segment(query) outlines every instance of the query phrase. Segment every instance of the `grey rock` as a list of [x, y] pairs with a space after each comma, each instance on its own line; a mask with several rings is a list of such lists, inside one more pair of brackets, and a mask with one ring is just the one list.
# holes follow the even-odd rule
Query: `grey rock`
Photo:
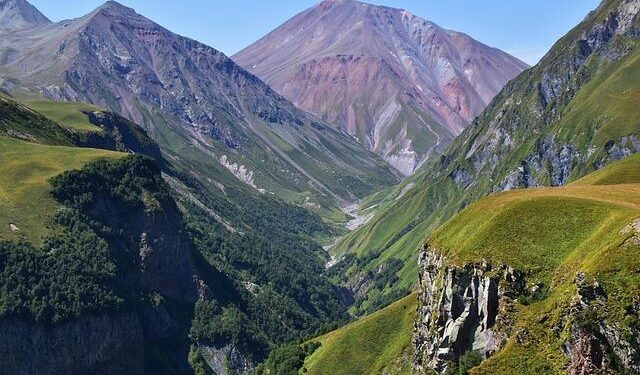
[[207, 364], [215, 375], [247, 375], [253, 372], [254, 366], [238, 349], [231, 345], [227, 345], [222, 347], [208, 346], [200, 346], [199, 348]]
[[[421, 253], [419, 260], [420, 291], [418, 313], [414, 327], [413, 345], [414, 351], [414, 368], [418, 371], [433, 370], [439, 373], [446, 371], [448, 363], [456, 360], [468, 351], [475, 351], [487, 358], [502, 347], [506, 341], [507, 334], [504, 327], [496, 330], [496, 322], [501, 318], [500, 311], [501, 304], [506, 304], [513, 300], [509, 297], [521, 293], [525, 284], [521, 273], [509, 267], [501, 266], [496, 269], [485, 263], [480, 265], [470, 264], [463, 267], [444, 266], [444, 257], [427, 245]], [[501, 278], [505, 281], [505, 287], [499, 287]]]
[[[640, 333], [635, 326], [621, 327], [619, 323], [605, 320], [602, 313], [607, 309], [607, 297], [605, 292], [597, 281], [589, 282], [585, 274], [580, 271], [576, 276], [574, 282], [577, 288], [576, 303], [571, 307], [566, 315], [571, 322], [570, 335], [571, 339], [566, 345], [565, 353], [568, 357], [570, 362], [568, 369], [569, 375], [583, 375], [599, 373], [610, 374], [622, 372], [627, 373], [640, 373], [640, 343], [639, 339]], [[636, 306], [631, 313], [635, 315], [639, 313]], [[588, 324], [584, 324], [584, 320], [589, 320]], [[591, 313], [585, 318], [590, 309]], [[626, 336], [622, 334], [626, 331]], [[616, 357], [616, 361], [611, 360]]]

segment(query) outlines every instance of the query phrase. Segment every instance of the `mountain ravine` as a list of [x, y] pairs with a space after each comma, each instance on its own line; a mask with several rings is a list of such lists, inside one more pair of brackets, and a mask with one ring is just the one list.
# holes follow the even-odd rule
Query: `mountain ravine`
[[365, 146], [378, 154], [405, 175], [410, 175], [428, 155], [441, 152], [487, 105], [506, 83], [527, 67], [524, 63], [500, 50], [487, 46], [462, 33], [444, 29], [405, 10], [373, 5], [353, 0], [326, 0], [295, 16], [256, 42], [233, 56], [234, 60], [269, 84], [278, 92], [298, 106], [315, 114], [355, 136]]

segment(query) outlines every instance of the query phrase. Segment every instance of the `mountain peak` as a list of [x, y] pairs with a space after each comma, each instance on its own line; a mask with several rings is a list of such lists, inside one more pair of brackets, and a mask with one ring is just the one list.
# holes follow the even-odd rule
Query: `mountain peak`
[[402, 8], [397, 8], [381, 5], [372, 4], [364, 2], [357, 0], [323, 0], [322, 2], [318, 3], [316, 7], [312, 8], [313, 9], [329, 10], [333, 8], [340, 9], [338, 8], [347, 9], [358, 9], [359, 6], [361, 9], [369, 11], [373, 10], [374, 12], [379, 11], [385, 11], [398, 12], [403, 14], [412, 15], [411, 13]]
[[100, 10], [112, 10], [130, 12], [134, 11], [133, 9], [126, 6], [118, 2], [113, 0], [109, 0], [99, 7], [97, 8]]
[[405, 175], [411, 174], [427, 155], [438, 152], [486, 106], [505, 83], [527, 67], [518, 60], [461, 34], [446, 30], [405, 10], [369, 4], [354, 0], [326, 0], [297, 15], [233, 57], [235, 61], [266, 82], [277, 92], [299, 106], [358, 138], [360, 142], [379, 154]]
[[137, 15], [134, 9], [128, 7], [116, 1], [109, 0], [97, 8], [91, 13], [102, 13], [106, 12], [110, 14], [117, 15]]
[[44, 24], [52, 22], [35, 8], [35, 7], [25, 0], [0, 0], [0, 30], [15, 30], [38, 26]]

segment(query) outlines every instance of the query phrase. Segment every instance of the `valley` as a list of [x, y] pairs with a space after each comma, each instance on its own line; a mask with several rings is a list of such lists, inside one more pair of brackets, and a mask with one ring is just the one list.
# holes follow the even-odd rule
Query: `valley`
[[325, 0], [310, 6], [232, 55], [177, 33], [119, 2], [109, 1], [77, 18], [52, 21], [26, 0], [0, 0], [0, 375], [125, 374], [137, 375], [456, 374], [640, 374], [640, 257], [640, 0], [605, 0], [559, 39], [532, 68], [508, 53], [402, 9], [350, 0]]

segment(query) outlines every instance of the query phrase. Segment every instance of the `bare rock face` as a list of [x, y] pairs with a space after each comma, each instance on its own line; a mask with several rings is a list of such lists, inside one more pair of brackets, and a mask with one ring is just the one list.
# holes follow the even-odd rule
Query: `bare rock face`
[[508, 337], [509, 324], [506, 314], [515, 296], [523, 290], [525, 285], [522, 274], [506, 265], [493, 268], [487, 264], [470, 264], [463, 267], [444, 266], [444, 257], [427, 246], [420, 256], [419, 263], [419, 272], [421, 291], [419, 298], [418, 316], [415, 322], [413, 342], [414, 352], [414, 368], [418, 371], [433, 370], [439, 373], [446, 371], [448, 365], [470, 351], [476, 351], [486, 358], [502, 348]]
[[[470, 143], [463, 158], [471, 162], [465, 168], [467, 173], [478, 176], [485, 174], [503, 174], [503, 161], [517, 148], [527, 142], [533, 145], [527, 154], [515, 165], [511, 165], [507, 174], [500, 177], [492, 188], [493, 192], [521, 188], [545, 186], [561, 186], [567, 183], [578, 166], [590, 164], [597, 169], [611, 162], [640, 151], [640, 145], [636, 131], [598, 143], [592, 140], [588, 144], [578, 137], [562, 135], [547, 127], [563, 119], [566, 114], [568, 106], [584, 86], [595, 78], [586, 73], [591, 60], [601, 59], [609, 64], [621, 60], [633, 50], [616, 43], [619, 38], [636, 39], [640, 37], [638, 19], [640, 2], [636, 0], [605, 1], [591, 14], [597, 14], [611, 6], [610, 12], [597, 19], [591, 16], [575, 32], [575, 39], [560, 40], [554, 50], [544, 57], [540, 64], [521, 75], [504, 89], [488, 110], [479, 117], [479, 121], [487, 126], [471, 128], [457, 140], [461, 143]], [[531, 101], [533, 93], [537, 99]]]
[[[606, 294], [597, 281], [587, 282], [584, 273], [578, 273], [575, 279], [578, 292], [566, 317], [571, 321], [570, 340], [566, 345], [565, 351], [570, 361], [568, 373], [572, 375], [631, 373], [640, 373], [640, 355], [638, 338], [640, 334], [636, 327], [620, 327], [620, 322], [609, 322], [599, 317], [607, 308], [607, 298]], [[631, 306], [629, 313], [637, 315], [639, 306]], [[623, 337], [623, 332], [628, 330], [627, 334]]]
[[91, 374], [103, 375], [112, 374], [125, 374], [136, 375], [144, 373], [144, 355], [142, 325], [136, 314], [89, 316], [76, 321], [53, 327], [44, 325], [28, 324], [18, 320], [0, 320], [0, 374], [25, 375], [68, 374], [72, 375]]
[[404, 10], [372, 5], [350, 0], [327, 0], [297, 15], [252, 45], [232, 57], [235, 61], [270, 84], [276, 91], [297, 105], [344, 129], [403, 173], [410, 174], [429, 153], [440, 150], [482, 111], [504, 84], [528, 66], [503, 52], [480, 43], [464, 34], [442, 28]]
[[232, 344], [220, 347], [213, 347], [201, 346], [200, 349], [207, 364], [211, 370], [216, 375], [225, 375], [229, 374], [246, 375], [251, 374], [254, 369], [254, 365], [236, 348]]

